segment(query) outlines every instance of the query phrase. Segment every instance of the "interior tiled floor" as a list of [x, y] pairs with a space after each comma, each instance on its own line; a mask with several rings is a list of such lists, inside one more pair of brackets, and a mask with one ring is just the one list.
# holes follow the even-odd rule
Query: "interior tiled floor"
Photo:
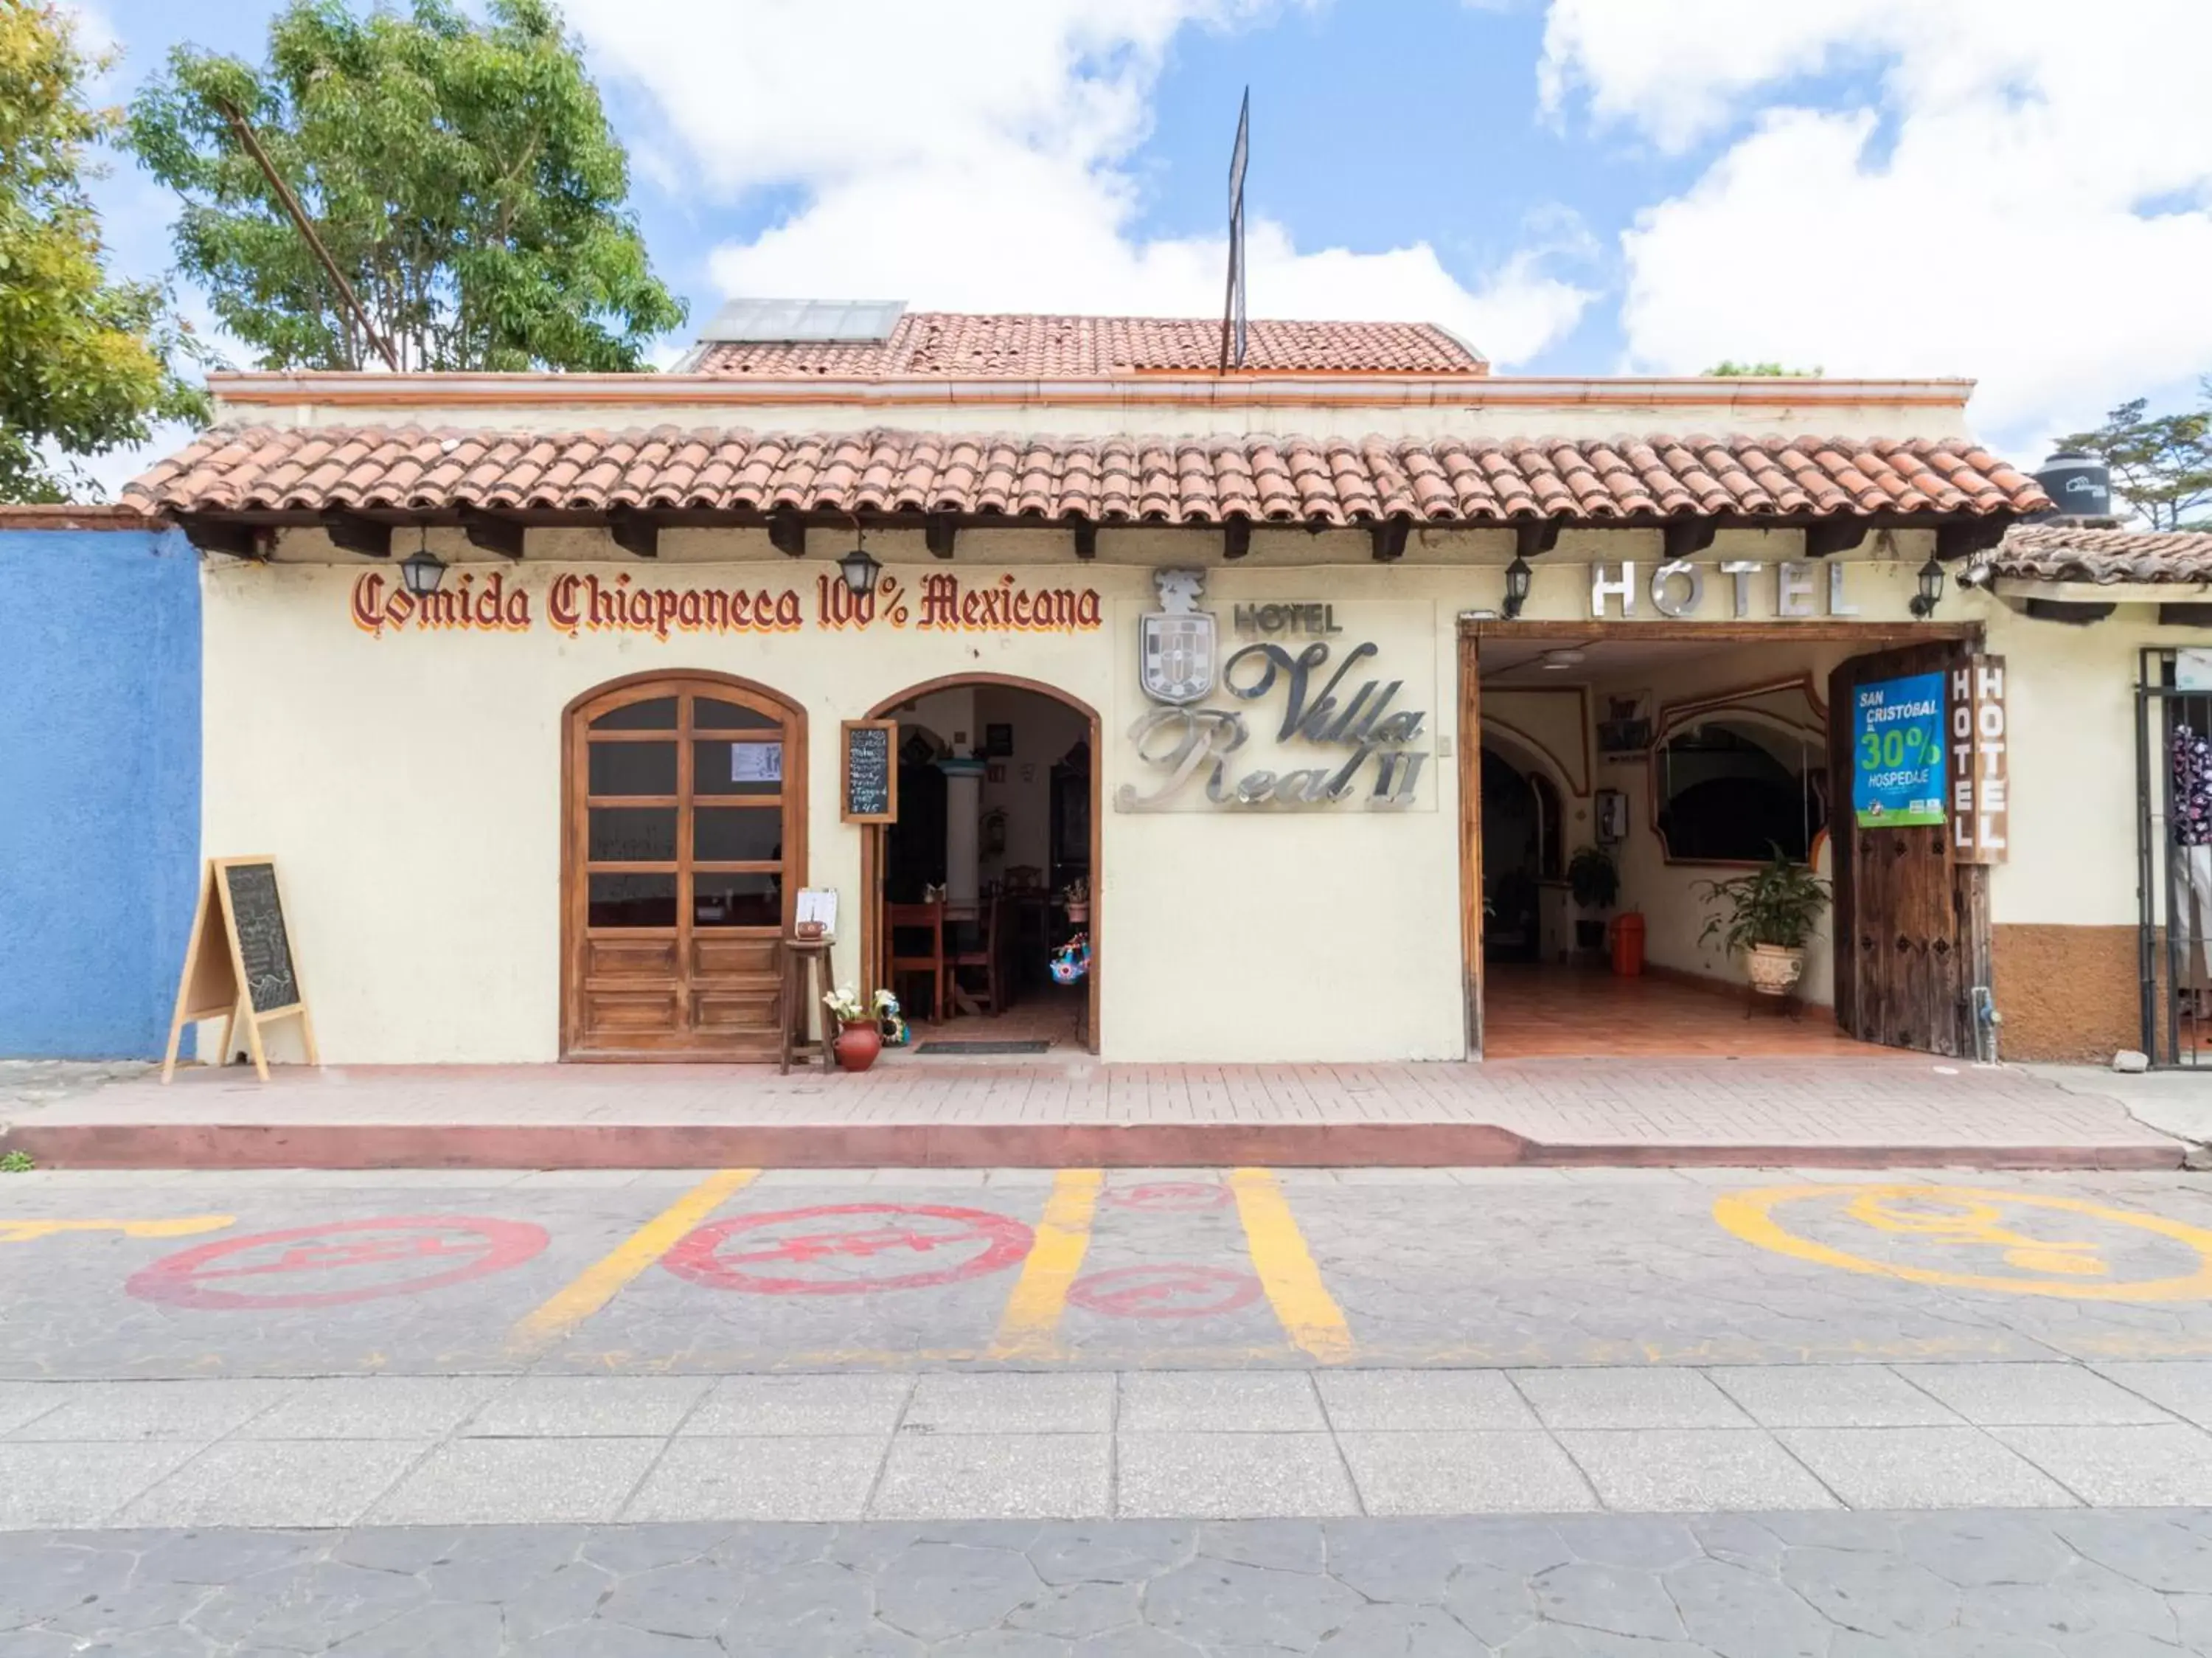
[[1730, 990], [1712, 990], [1655, 976], [1620, 977], [1604, 968], [1490, 963], [1484, 987], [1484, 1053], [1490, 1059], [1554, 1057], [1617, 1057], [1876, 1058], [1900, 1051], [1856, 1041], [1838, 1034], [1830, 1009], [1815, 1005], [1795, 1009], [1795, 1016], [1767, 1000]]
[[913, 1052], [926, 1040], [985, 1041], [1047, 1040], [1055, 1049], [1081, 1050], [1080, 1026], [1087, 999], [1087, 986], [1079, 982], [1077, 985], [1032, 987], [1020, 991], [1005, 1013], [994, 1015], [957, 1015], [945, 1021], [914, 1021], [914, 1040], [906, 1051]]

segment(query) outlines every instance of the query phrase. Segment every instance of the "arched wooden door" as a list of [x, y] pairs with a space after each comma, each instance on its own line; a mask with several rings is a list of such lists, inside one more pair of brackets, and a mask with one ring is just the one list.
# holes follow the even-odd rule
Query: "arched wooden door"
[[786, 934], [805, 870], [805, 750], [804, 712], [766, 688], [712, 674], [642, 676], [600, 687], [568, 709], [565, 755], [563, 1056], [583, 1058], [764, 1060], [776, 1057], [777, 941]]

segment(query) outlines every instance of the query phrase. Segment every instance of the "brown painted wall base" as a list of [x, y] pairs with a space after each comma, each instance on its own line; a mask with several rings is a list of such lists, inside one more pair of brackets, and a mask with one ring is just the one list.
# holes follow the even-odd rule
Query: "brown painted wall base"
[[2179, 1166], [2179, 1143], [2056, 1146], [1642, 1143], [1625, 1144], [1534, 1143], [1498, 1125], [1460, 1123], [896, 1125], [835, 1126], [512, 1125], [24, 1125], [0, 1132], [0, 1151], [23, 1150], [43, 1166], [66, 1168], [533, 1168], [978, 1167], [1478, 1167], [1523, 1166], [1922, 1167], [1948, 1165], [1982, 1168], [2163, 1169]]
[[2140, 1045], [2136, 927], [2000, 923], [1992, 928], [1994, 992], [2003, 1021], [2000, 1035], [2002, 1057], [2008, 1060], [2103, 1063], [2116, 1051]]

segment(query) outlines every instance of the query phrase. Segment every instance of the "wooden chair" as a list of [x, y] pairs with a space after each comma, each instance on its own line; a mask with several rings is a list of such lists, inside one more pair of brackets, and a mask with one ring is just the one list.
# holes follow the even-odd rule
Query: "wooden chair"
[[[902, 979], [927, 975], [932, 992], [930, 1019], [941, 1022], [949, 1016], [950, 966], [945, 949], [945, 905], [942, 900], [908, 904], [888, 903], [884, 905], [884, 934], [887, 954], [886, 970], [894, 994], [901, 994]], [[927, 934], [927, 952], [914, 953], [911, 935]], [[902, 944], [901, 933], [909, 935], [907, 943]]]
[[[1012, 914], [1003, 898], [994, 894], [984, 900], [973, 946], [955, 951], [947, 960], [955, 997], [973, 1005], [975, 1012], [984, 1015], [1003, 1014], [1008, 1004], [1006, 970], [1007, 954], [1004, 924]], [[983, 986], [980, 992], [971, 985], [960, 985], [957, 977], [962, 969], [982, 969]]]

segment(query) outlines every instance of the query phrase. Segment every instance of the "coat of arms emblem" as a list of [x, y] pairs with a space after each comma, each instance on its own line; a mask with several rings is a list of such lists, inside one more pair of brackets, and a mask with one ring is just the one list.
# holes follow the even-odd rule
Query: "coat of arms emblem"
[[1194, 608], [1205, 582], [1203, 570], [1163, 569], [1153, 573], [1163, 608], [1143, 615], [1139, 620], [1139, 683], [1146, 694], [1157, 702], [1178, 705], [1199, 702], [1213, 689], [1218, 645], [1214, 615]]

